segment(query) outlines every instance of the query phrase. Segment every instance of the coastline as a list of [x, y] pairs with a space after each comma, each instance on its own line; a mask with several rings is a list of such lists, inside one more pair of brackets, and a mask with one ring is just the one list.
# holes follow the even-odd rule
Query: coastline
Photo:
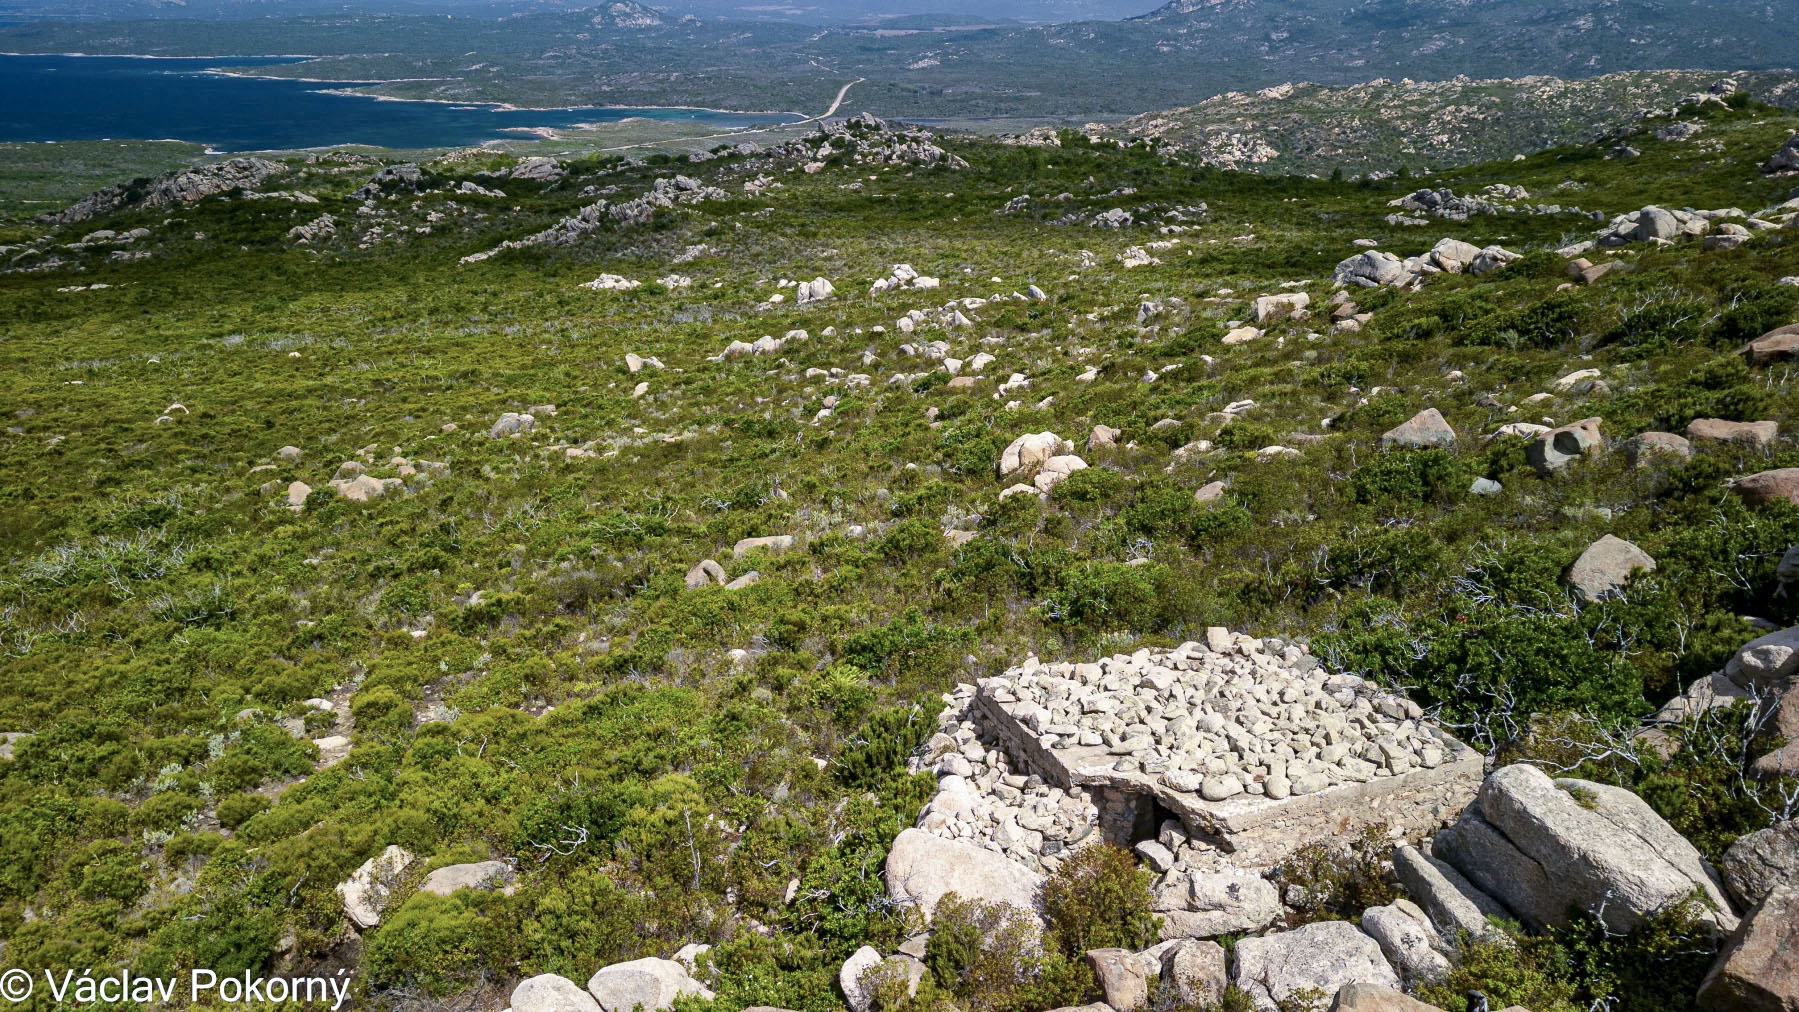
[[[452, 81], [458, 78], [420, 77], [348, 81], [337, 79], [260, 74], [240, 69], [202, 68], [201, 72], [224, 77], [340, 85], [334, 88], [319, 89], [320, 93], [384, 101], [433, 103], [451, 105], [477, 106], [500, 112], [556, 112], [638, 110], [649, 112], [665, 110], [729, 115], [794, 117], [795, 121], [811, 119], [808, 114], [792, 110], [762, 109], [729, 109], [691, 105], [613, 105], [523, 106], [505, 102], [402, 97], [364, 93], [355, 88], [387, 84], [432, 81]], [[149, 60], [204, 60], [215, 61], [277, 59], [300, 61], [333, 58], [322, 54], [240, 54], [205, 56], [60, 52], [56, 53], [0, 51], [0, 57], [47, 57], [140, 59]]]

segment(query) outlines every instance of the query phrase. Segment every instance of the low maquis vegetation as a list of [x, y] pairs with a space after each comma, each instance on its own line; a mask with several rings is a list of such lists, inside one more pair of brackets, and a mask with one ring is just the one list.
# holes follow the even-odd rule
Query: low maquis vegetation
[[[908, 136], [865, 121], [775, 152], [726, 148], [703, 160], [587, 158], [525, 169], [495, 152], [456, 152], [395, 169], [359, 153], [287, 155], [256, 189], [153, 204], [154, 181], [129, 183], [117, 211], [70, 225], [8, 220], [0, 296], [0, 733], [0, 933], [11, 965], [234, 972], [345, 966], [371, 1006], [472, 996], [501, 1008], [514, 983], [707, 944], [715, 1009], [840, 1010], [839, 967], [864, 944], [892, 953], [920, 927], [881, 884], [884, 856], [936, 787], [907, 761], [933, 732], [941, 694], [1025, 659], [1080, 660], [1202, 638], [1212, 625], [1305, 642], [1326, 664], [1380, 681], [1484, 751], [1634, 788], [1709, 855], [1791, 813], [1791, 782], [1745, 775], [1780, 740], [1719, 726], [1700, 747], [1664, 760], [1610, 747], [1758, 634], [1799, 620], [1780, 560], [1799, 539], [1799, 506], [1744, 498], [1733, 479], [1799, 465], [1792, 361], [1743, 356], [1744, 341], [1799, 319], [1799, 233], [1775, 221], [1795, 179], [1762, 173], [1799, 118], [1742, 98], [1689, 111], [1697, 136], [1643, 134], [1409, 179], [1337, 180], [1239, 175], [1068, 132], [1027, 145]], [[1057, 870], [1048, 944], [1033, 948], [982, 896], [945, 901], [917, 996], [973, 1010], [1035, 1012], [1096, 995], [1086, 948], [1148, 946], [1159, 930], [1131, 856], [1097, 849]], [[1572, 969], [1489, 991], [1566, 1002], [1697, 986], [1671, 926], [1638, 945], [1576, 927], [1519, 951]], [[1492, 270], [1430, 273], [1413, 286], [1338, 289], [1332, 272], [1366, 249], [1421, 255], [1446, 237], [1520, 256]], [[1561, 251], [1643, 207], [1742, 210], [1700, 230], [1745, 241], [1636, 241], [1580, 253], [1611, 272], [1579, 280]], [[1421, 186], [1475, 195], [1497, 185], [1584, 210], [1422, 218], [1389, 205]], [[1317, 919], [1394, 895], [1381, 870], [1311, 855]], [[391, 846], [414, 857], [384, 888], [378, 926], [352, 926], [338, 885]], [[1655, 560], [1591, 596], [1568, 583], [1571, 565], [1607, 534]], [[1586, 419], [1609, 445], [1544, 472], [1525, 433]], [[431, 892], [431, 872], [491, 860], [506, 868], [507, 888]], [[1043, 432], [1061, 465], [1001, 473], [1009, 444]], [[1429, 408], [1451, 431], [1418, 449], [1382, 437]], [[1652, 430], [1693, 436], [1686, 453], [1635, 453], [1625, 441]], [[1506, 961], [1476, 949], [1456, 986], [1481, 987]], [[1703, 419], [1768, 425], [1708, 439]], [[1669, 957], [1665, 979], [1624, 964]]]

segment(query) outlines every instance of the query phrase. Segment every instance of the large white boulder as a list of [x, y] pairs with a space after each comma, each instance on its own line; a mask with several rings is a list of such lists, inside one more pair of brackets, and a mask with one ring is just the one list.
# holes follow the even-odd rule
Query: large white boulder
[[885, 863], [884, 878], [890, 898], [917, 907], [928, 922], [942, 896], [953, 892], [965, 898], [1010, 904], [1025, 913], [1028, 918], [1039, 919], [1044, 876], [1022, 865], [970, 843], [942, 838], [912, 827], [899, 833]]
[[1696, 849], [1633, 792], [1612, 786], [1573, 779], [1553, 780], [1536, 766], [1517, 764], [1498, 770], [1486, 779], [1474, 804], [1436, 838], [1437, 854], [1533, 926], [1565, 925], [1571, 905], [1594, 914], [1612, 931], [1629, 932], [1651, 915], [1678, 904], [1697, 891], [1710, 906], [1698, 916], [1726, 934], [1739, 923], [1717, 875]]
[[1588, 547], [1564, 575], [1564, 583], [1583, 601], [1594, 602], [1621, 595], [1630, 575], [1636, 571], [1653, 572], [1657, 565], [1656, 560], [1636, 545], [1607, 533]]
[[1052, 432], [1039, 432], [1018, 437], [1005, 448], [998, 463], [998, 470], [1001, 477], [1042, 465], [1053, 457], [1073, 453], [1073, 444]]
[[511, 997], [511, 1012], [600, 1012], [600, 1005], [575, 982], [554, 974], [543, 974], [523, 980], [514, 990]]
[[1167, 938], [1214, 938], [1230, 933], [1259, 931], [1273, 924], [1284, 913], [1278, 891], [1271, 882], [1253, 873], [1239, 871], [1207, 872], [1195, 870], [1173, 873], [1154, 896], [1154, 907], [1164, 922], [1163, 936]]
[[605, 1012], [631, 1012], [638, 1004], [647, 1012], [669, 1009], [677, 997], [694, 996], [710, 1001], [715, 995], [689, 975], [686, 967], [673, 960], [647, 957], [601, 968], [588, 981], [587, 990]]
[[505, 862], [495, 860], [446, 866], [430, 872], [419, 887], [421, 891], [447, 897], [459, 889], [480, 890], [501, 890], [509, 893], [517, 875], [515, 870]]

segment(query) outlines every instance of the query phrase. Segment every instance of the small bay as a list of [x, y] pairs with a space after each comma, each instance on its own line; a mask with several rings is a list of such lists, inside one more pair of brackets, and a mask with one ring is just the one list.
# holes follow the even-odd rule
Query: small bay
[[177, 139], [201, 143], [218, 152], [306, 148], [345, 144], [406, 148], [467, 146], [502, 138], [526, 139], [526, 130], [643, 118], [700, 123], [723, 130], [795, 119], [781, 114], [723, 112], [693, 109], [596, 107], [538, 110], [412, 101], [387, 101], [331, 92], [358, 82], [325, 83], [219, 74], [217, 68], [242, 68], [297, 62], [298, 57], [153, 58], [61, 55], [0, 55], [0, 128], [0, 141], [52, 141], [114, 139]]

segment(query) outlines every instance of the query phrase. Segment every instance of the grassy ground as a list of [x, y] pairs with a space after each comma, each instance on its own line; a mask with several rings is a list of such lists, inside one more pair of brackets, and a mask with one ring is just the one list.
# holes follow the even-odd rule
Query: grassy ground
[[0, 143], [0, 163], [6, 166], [0, 174], [0, 219], [32, 216], [60, 208], [101, 187], [124, 180], [155, 175], [201, 159], [201, 145], [178, 141], [84, 141], [43, 143]]
[[[1798, 461], [1791, 369], [1747, 370], [1733, 354], [1743, 338], [1797, 318], [1799, 249], [1785, 229], [1733, 251], [1633, 247], [1617, 255], [1635, 269], [1567, 294], [1556, 246], [1593, 232], [1586, 218], [1505, 216], [1411, 228], [1386, 225], [1389, 200], [1424, 182], [1470, 193], [1499, 181], [1590, 208], [1771, 206], [1792, 187], [1757, 171], [1799, 119], [1755, 106], [1710, 114], [1715, 150], [1643, 138], [1635, 162], [1572, 147], [1414, 181], [1360, 185], [1228, 174], [1066, 137], [1060, 150], [952, 142], [968, 169], [742, 157], [629, 166], [589, 157], [551, 186], [503, 179], [504, 155], [426, 165], [428, 193], [389, 193], [365, 216], [350, 194], [373, 170], [322, 159], [266, 186], [317, 194], [320, 204], [218, 199], [69, 228], [151, 229], [117, 262], [108, 248], [44, 250], [63, 266], [0, 278], [0, 394], [10, 414], [0, 445], [0, 731], [30, 732], [0, 769], [0, 933], [17, 965], [355, 969], [359, 994], [393, 1004], [456, 992], [499, 1003], [518, 975], [552, 970], [580, 980], [606, 962], [714, 941], [720, 1008], [837, 1009], [836, 966], [861, 943], [891, 947], [904, 934], [876, 875], [887, 844], [929, 790], [898, 763], [924, 733], [904, 709], [1025, 657], [1078, 658], [1195, 638], [1210, 624], [1312, 639], [1333, 661], [1392, 681], [1486, 748], [1529, 753], [1537, 721], [1580, 713], [1625, 726], [1755, 634], [1743, 615], [1791, 623], [1773, 568], [1799, 534], [1799, 508], [1744, 509], [1722, 480]], [[1361, 333], [1329, 335], [1323, 319], [1289, 322], [1242, 346], [1220, 340], [1260, 294], [1301, 289], [1326, 300], [1332, 268], [1368, 238], [1404, 256], [1446, 236], [1531, 254], [1505, 272], [1432, 278], [1419, 292], [1354, 293], [1374, 319]], [[1551, 481], [1527, 468], [1521, 441], [1483, 438], [1509, 420], [1569, 422], [1597, 414], [1612, 439], [1709, 415], [1780, 422], [1773, 447], [1702, 446], [1692, 463], [1630, 471], [1615, 453]], [[331, 886], [392, 842], [433, 866], [490, 856], [518, 861], [518, 894], [398, 895], [384, 926], [355, 940]], [[609, 222], [572, 245], [459, 259], [539, 231], [603, 195], [624, 202], [680, 171], [727, 193], [629, 226]], [[995, 460], [1014, 436], [1049, 430], [1078, 443], [1100, 422], [1124, 434], [1054, 495], [1001, 498]], [[1607, 531], [1634, 541], [1662, 562], [1623, 602], [1581, 608], [1556, 583], [1567, 562]], [[1712, 848], [1755, 821], [1739, 786], [1671, 819]], [[1431, 405], [1462, 435], [1455, 451], [1380, 452], [1379, 434]], [[1144, 220], [1204, 202], [1210, 215], [1184, 233], [1089, 227], [1092, 214], [1122, 206]], [[346, 460], [407, 486], [364, 504], [336, 499], [324, 486]], [[704, 557], [762, 580], [745, 590], [683, 589], [683, 574]], [[943, 360], [907, 352], [941, 340], [952, 357], [995, 356], [973, 388], [950, 388]], [[906, 313], [994, 295], [962, 307], [970, 325], [899, 331]], [[1610, 390], [1528, 399], [1579, 368], [1598, 368]], [[869, 292], [902, 261], [943, 282], [937, 290]], [[802, 307], [781, 280], [834, 279], [837, 296]], [[488, 438], [502, 412], [532, 410], [538, 427], [522, 438]], [[729, 342], [788, 336], [778, 353], [715, 361]], [[316, 773], [313, 736], [349, 736], [349, 757]], [[793, 552], [732, 554], [740, 537], [795, 534]], [[337, 237], [297, 246], [287, 231], [330, 212]], [[604, 271], [645, 283], [625, 293], [579, 287]], [[665, 368], [629, 374], [625, 354], [659, 357]], [[1222, 478], [1230, 493], [1208, 506], [1193, 491]], [[1501, 481], [1500, 496], [1467, 495], [1475, 476]], [[1246, 398], [1257, 405], [1227, 425], [1216, 412]], [[288, 482], [320, 490], [290, 511]], [[449, 194], [465, 180], [505, 196]]]

